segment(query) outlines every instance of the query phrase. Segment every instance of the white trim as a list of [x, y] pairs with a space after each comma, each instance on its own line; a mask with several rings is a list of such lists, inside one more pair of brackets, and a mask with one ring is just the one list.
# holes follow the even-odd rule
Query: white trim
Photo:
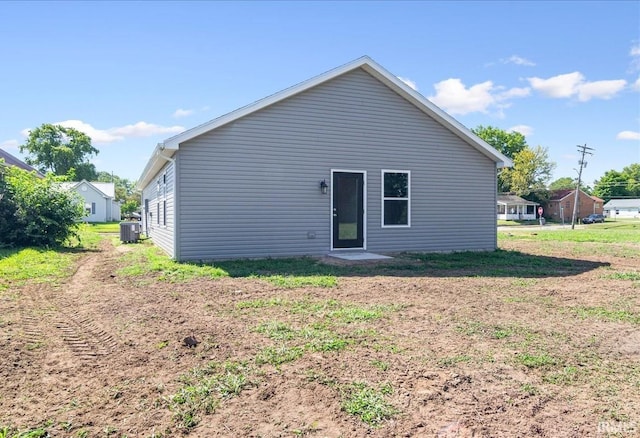
[[[330, 183], [331, 199], [329, 212], [330, 214], [330, 251], [367, 250], [367, 170], [330, 169]], [[334, 184], [334, 178], [333, 180], [334, 173], [359, 173], [363, 175], [363, 247], [339, 248], [333, 248], [334, 225], [333, 214], [334, 192], [333, 188]]]
[[363, 56], [355, 60], [262, 99], [222, 116], [178, 134], [157, 145], [138, 182], [137, 187], [141, 190], [159, 169], [158, 154], [164, 150], [171, 156], [179, 149], [180, 144], [283, 100], [305, 91], [353, 70], [361, 68], [374, 77], [429, 116], [450, 130], [468, 144], [495, 162], [498, 168], [513, 166], [513, 161], [495, 149], [433, 103], [367, 56]]
[[[412, 195], [411, 180], [411, 170], [406, 170], [381, 169], [381, 228], [411, 228], [411, 199]], [[385, 173], [404, 173], [408, 175], [408, 196], [406, 199], [408, 203], [408, 212], [407, 225], [385, 225], [384, 220], [384, 201], [388, 199], [389, 200], [405, 200], [405, 198], [385, 198], [384, 193], [384, 177]]]

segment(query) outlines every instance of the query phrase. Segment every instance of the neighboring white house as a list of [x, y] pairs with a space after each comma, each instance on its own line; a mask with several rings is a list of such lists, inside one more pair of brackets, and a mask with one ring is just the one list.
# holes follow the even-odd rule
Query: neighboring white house
[[529, 201], [515, 195], [499, 194], [497, 200], [497, 219], [504, 220], [536, 220], [537, 218], [536, 208], [539, 204], [532, 201]]
[[105, 222], [118, 221], [121, 219], [120, 214], [120, 203], [115, 200], [115, 187], [114, 183], [98, 182], [90, 182], [83, 180], [79, 182], [69, 182], [61, 183], [63, 188], [76, 191], [83, 199], [86, 215], [83, 220], [89, 222]]
[[615, 219], [616, 218], [640, 218], [640, 199], [612, 199], [603, 206], [605, 216]]
[[379, 252], [493, 250], [497, 249], [496, 206], [496, 168], [513, 165], [509, 159], [373, 60], [363, 57], [158, 143], [137, 184], [143, 199], [142, 226], [153, 242], [177, 260], [205, 260], [310, 255], [320, 255], [343, 250]]

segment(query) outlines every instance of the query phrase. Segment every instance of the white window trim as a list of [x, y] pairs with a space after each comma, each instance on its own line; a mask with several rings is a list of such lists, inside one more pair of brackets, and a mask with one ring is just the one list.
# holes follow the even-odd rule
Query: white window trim
[[[411, 197], [412, 193], [411, 180], [411, 171], [405, 170], [381, 169], [381, 228], [411, 228]], [[384, 179], [385, 173], [404, 173], [408, 175], [408, 198], [398, 198], [394, 197], [386, 198], [384, 195]], [[406, 200], [408, 208], [407, 214], [408, 216], [406, 225], [387, 225], [384, 223], [385, 213], [384, 209], [385, 204], [385, 200]]]

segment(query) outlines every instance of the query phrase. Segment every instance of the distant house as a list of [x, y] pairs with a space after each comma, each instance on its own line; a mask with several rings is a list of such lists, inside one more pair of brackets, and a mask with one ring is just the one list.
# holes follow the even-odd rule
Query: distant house
[[607, 217], [614, 218], [640, 218], [640, 199], [612, 199], [604, 205], [604, 213]]
[[[573, 213], [573, 209], [575, 198], [575, 190], [565, 189], [561, 190], [552, 191], [550, 198], [547, 202], [544, 215], [552, 220], [557, 221], [571, 222]], [[603, 210], [604, 200], [595, 196], [591, 196], [580, 189], [578, 197], [578, 207], [576, 213], [576, 221], [591, 214], [603, 214]]]
[[142, 227], [156, 244], [177, 260], [205, 260], [329, 254], [345, 250], [377, 252], [495, 250], [497, 246], [496, 213], [496, 168], [513, 165], [510, 160], [370, 58], [361, 58], [158, 143], [138, 182], [143, 202]]
[[516, 195], [504, 194], [499, 194], [497, 198], [497, 219], [502, 220], [535, 220], [537, 217], [536, 207], [540, 204], [526, 200]]
[[105, 222], [118, 221], [121, 219], [120, 212], [120, 203], [115, 200], [115, 187], [114, 183], [97, 182], [90, 182], [83, 180], [79, 182], [66, 182], [60, 184], [64, 189], [76, 191], [83, 199], [86, 215], [83, 220], [89, 222]]
[[0, 160], [4, 160], [5, 164], [9, 166], [14, 166], [20, 168], [29, 172], [35, 172], [38, 177], [42, 178], [45, 176], [36, 169], [22, 161], [16, 157], [5, 151], [0, 148]]

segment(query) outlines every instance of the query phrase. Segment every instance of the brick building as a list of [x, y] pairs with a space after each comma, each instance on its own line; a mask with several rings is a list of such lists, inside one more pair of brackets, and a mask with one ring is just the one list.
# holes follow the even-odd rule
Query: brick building
[[[575, 190], [566, 190], [560, 190], [552, 191], [550, 199], [546, 204], [544, 216], [552, 220], [560, 222], [571, 222], [575, 197]], [[604, 200], [594, 196], [590, 196], [580, 189], [578, 197], [578, 208], [576, 214], [576, 220], [592, 214], [603, 214], [603, 208]]]

